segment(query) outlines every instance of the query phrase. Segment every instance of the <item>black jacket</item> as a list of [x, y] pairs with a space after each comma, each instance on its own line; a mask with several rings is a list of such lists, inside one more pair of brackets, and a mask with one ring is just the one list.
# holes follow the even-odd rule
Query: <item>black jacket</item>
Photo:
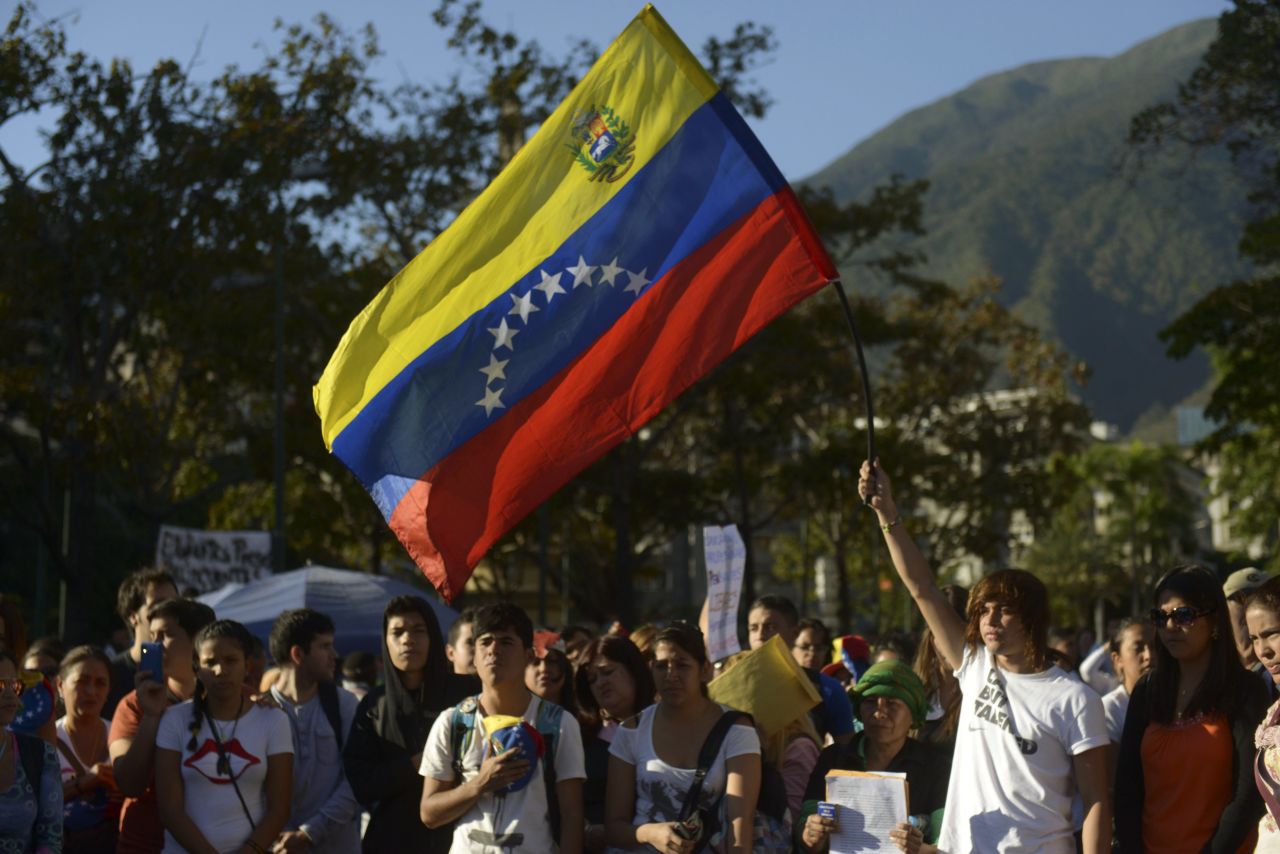
[[[1251, 672], [1243, 682], [1244, 694], [1236, 714], [1228, 718], [1234, 747], [1231, 798], [1221, 816], [1215, 833], [1202, 850], [1214, 854], [1233, 854], [1255, 828], [1265, 809], [1253, 779], [1254, 733], [1267, 710], [1268, 696], [1265, 684]], [[1116, 836], [1121, 854], [1144, 854], [1142, 815], [1145, 796], [1145, 781], [1140, 745], [1149, 723], [1149, 675], [1137, 682], [1130, 700], [1121, 739], [1114, 800]], [[1194, 757], [1188, 757], [1188, 773], [1194, 772]]]
[[[432, 723], [440, 711], [424, 711], [414, 727], [410, 746], [402, 745], [383, 737], [383, 719], [387, 712], [385, 690], [378, 688], [368, 694], [358, 708], [343, 754], [345, 772], [356, 798], [372, 814], [362, 842], [363, 851], [372, 853], [409, 851], [431, 854], [449, 852], [453, 826], [431, 830], [421, 823], [420, 811], [423, 783], [415, 757], [419, 759]], [[445, 709], [480, 691], [475, 677], [455, 677], [452, 673], [439, 701]]]

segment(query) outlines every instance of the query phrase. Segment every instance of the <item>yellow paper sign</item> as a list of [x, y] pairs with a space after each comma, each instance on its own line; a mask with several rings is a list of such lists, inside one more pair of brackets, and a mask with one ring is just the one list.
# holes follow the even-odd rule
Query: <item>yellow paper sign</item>
[[774, 636], [763, 647], [746, 654], [732, 667], [709, 684], [709, 695], [717, 702], [750, 714], [769, 736], [821, 703], [821, 698], [807, 676], [795, 661], [779, 636]]

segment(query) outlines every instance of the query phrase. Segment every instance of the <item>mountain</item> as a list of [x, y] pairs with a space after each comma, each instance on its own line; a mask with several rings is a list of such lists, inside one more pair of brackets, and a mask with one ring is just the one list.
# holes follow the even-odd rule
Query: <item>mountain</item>
[[955, 283], [989, 270], [1004, 279], [1004, 300], [1090, 365], [1093, 375], [1082, 394], [1098, 417], [1128, 429], [1146, 413], [1167, 410], [1206, 384], [1209, 363], [1203, 356], [1176, 363], [1167, 358], [1156, 333], [1210, 287], [1248, 272], [1235, 251], [1246, 206], [1244, 190], [1222, 154], [1162, 156], [1139, 170], [1125, 142], [1130, 118], [1144, 107], [1171, 98], [1215, 36], [1215, 20], [1184, 24], [1112, 58], [1087, 57], [1035, 63], [984, 78], [955, 94], [904, 115], [805, 181], [814, 186], [828, 185], [842, 201], [862, 197], [893, 173], [931, 180], [925, 204], [927, 235], [914, 244], [928, 255], [927, 273]]

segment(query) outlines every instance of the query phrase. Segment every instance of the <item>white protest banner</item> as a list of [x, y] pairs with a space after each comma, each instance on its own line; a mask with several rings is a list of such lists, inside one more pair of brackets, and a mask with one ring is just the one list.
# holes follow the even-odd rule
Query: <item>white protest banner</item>
[[161, 526], [156, 551], [156, 565], [173, 573], [180, 589], [193, 588], [202, 593], [218, 589], [230, 582], [246, 583], [271, 575], [271, 533], [261, 531], [212, 531], [171, 526]]
[[707, 573], [708, 626], [707, 651], [710, 661], [717, 661], [741, 651], [737, 633], [737, 616], [745, 566], [745, 546], [735, 524], [724, 527], [704, 527], [703, 532], [705, 562]]

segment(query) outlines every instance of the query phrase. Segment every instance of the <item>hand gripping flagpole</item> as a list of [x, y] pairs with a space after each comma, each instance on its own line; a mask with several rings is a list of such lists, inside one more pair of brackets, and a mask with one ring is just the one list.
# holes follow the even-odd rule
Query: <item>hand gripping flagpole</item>
[[[872, 463], [871, 479], [874, 483], [876, 454], [875, 443], [874, 409], [868, 371], [861, 342], [857, 330], [851, 306], [841, 280], [837, 279], [832, 282], [839, 297], [852, 338], [862, 381], [863, 393], [866, 413], [867, 433], [867, 459]], [[872, 498], [870, 491], [864, 499], [864, 504], [870, 506]]]

